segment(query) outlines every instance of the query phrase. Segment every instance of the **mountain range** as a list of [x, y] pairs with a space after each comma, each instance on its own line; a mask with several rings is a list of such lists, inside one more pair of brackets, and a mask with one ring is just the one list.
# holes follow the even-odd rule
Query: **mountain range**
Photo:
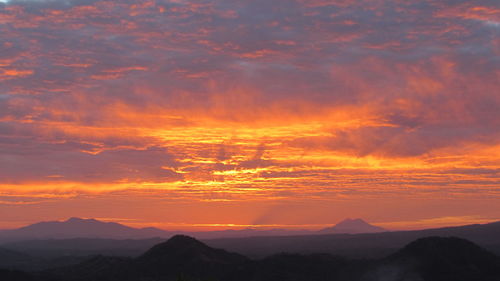
[[163, 281], [210, 281], [272, 281], [279, 280], [302, 281], [448, 281], [500, 281], [500, 258], [475, 244], [464, 239], [453, 237], [428, 237], [415, 240], [385, 258], [356, 260], [342, 258], [327, 254], [278, 254], [260, 259], [250, 259], [242, 255], [211, 247], [195, 238], [182, 235], [178, 235], [154, 246], [141, 255], [135, 258], [96, 256], [79, 263], [30, 273], [12, 270], [0, 270], [0, 280], [47, 281], [130, 281], [134, 280]]
[[382, 228], [371, 225], [360, 219], [347, 219], [332, 227], [318, 231], [278, 229], [262, 230], [252, 229], [192, 232], [181, 231], [173, 232], [152, 227], [144, 228], [136, 228], [130, 227], [114, 222], [104, 222], [92, 219], [71, 218], [65, 221], [57, 221], [41, 222], [16, 229], [0, 231], [0, 242], [9, 242], [31, 240], [54, 239], [90, 238], [113, 239], [143, 239], [160, 237], [161, 238], [167, 238], [179, 233], [192, 236], [201, 239], [206, 239], [230, 237], [274, 236], [309, 235], [315, 234], [336, 233], [370, 233], [386, 231]]
[[[500, 222], [486, 224], [410, 231], [398, 231], [355, 234], [343, 234], [319, 232], [308, 232], [295, 235], [281, 235], [237, 237], [209, 239], [201, 239], [209, 246], [239, 253], [252, 258], [261, 258], [271, 255], [284, 252], [306, 254], [322, 252], [350, 258], [380, 258], [391, 254], [412, 241], [421, 238], [431, 236], [454, 236], [469, 240], [495, 253], [500, 255]], [[167, 237], [161, 237], [141, 239], [83, 238], [69, 238], [63, 239], [45, 238], [23, 240], [23, 236], [17, 237], [6, 237], [15, 240], [0, 240], [0, 248], [25, 254], [45, 260], [39, 263], [41, 267], [55, 263], [51, 260], [63, 257], [72, 257], [72, 259], [65, 259], [63, 263], [79, 261], [86, 256], [95, 255], [121, 256], [136, 257], [148, 249], [172, 236], [170, 232], [165, 232]], [[26, 263], [24, 259], [17, 259], [7, 258], [3, 260], [12, 260], [20, 269]], [[88, 223], [108, 226], [108, 224], [92, 220], [85, 220], [81, 223]], [[0, 249], [0, 262], [2, 259], [2, 253]], [[45, 224], [48, 225], [60, 225], [61, 224]]]
[[398, 249], [411, 242], [417, 239], [432, 236], [440, 236], [444, 237], [453, 236], [469, 240], [493, 252], [500, 254], [500, 222], [470, 225], [452, 227], [407, 231], [397, 231], [370, 233], [354, 234], [333, 234], [311, 235], [285, 236], [254, 237], [238, 238], [224, 238], [205, 240], [207, 244], [213, 247], [220, 248], [240, 253], [254, 258], [267, 256], [273, 254], [283, 252], [304, 253], [302, 254], [322, 252], [354, 258], [378, 258], [393, 253]]
[[160, 229], [151, 227], [145, 228], [134, 228], [113, 222], [104, 222], [92, 219], [71, 218], [65, 221], [57, 221], [41, 222], [16, 229], [8, 230], [4, 230], [0, 232], [0, 241], [13, 241], [39, 239], [57, 239], [80, 238], [101, 238], [124, 239], [141, 239], [155, 237], [171, 237], [173, 234]]

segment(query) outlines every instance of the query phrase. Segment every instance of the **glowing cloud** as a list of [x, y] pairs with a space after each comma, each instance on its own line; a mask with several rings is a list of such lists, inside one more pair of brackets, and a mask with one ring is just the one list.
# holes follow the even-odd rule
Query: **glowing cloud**
[[[0, 3], [0, 205], [1, 215], [17, 210], [18, 221], [36, 220], [36, 208], [59, 210], [68, 216], [109, 217], [184, 225], [251, 225], [270, 210], [277, 213], [266, 217], [266, 225], [326, 224], [350, 215], [395, 224], [410, 221], [433, 224], [432, 217], [499, 218], [500, 188], [500, 46], [498, 25], [500, 14], [495, 1], [338, 1], [244, 1], [222, 0], [185, 1], [155, 0], [29, 1], [13, 0]], [[113, 203], [114, 210], [95, 207]], [[58, 219], [58, 211], [47, 213], [51, 218]], [[413, 209], [402, 218], [405, 208]]]

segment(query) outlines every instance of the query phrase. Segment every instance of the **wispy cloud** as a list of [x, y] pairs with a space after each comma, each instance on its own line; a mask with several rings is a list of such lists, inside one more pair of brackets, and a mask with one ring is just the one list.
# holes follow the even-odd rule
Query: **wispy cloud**
[[[431, 197], [453, 200], [499, 199], [500, 92], [499, 11], [496, 1], [326, 1], [322, 0], [246, 1], [219, 0], [185, 1], [158, 0], [154, 1], [106, 0], [34, 1], [13, 0], [0, 3], [0, 181], [0, 192], [22, 195], [52, 194], [56, 197], [65, 192], [82, 196], [55, 200], [55, 208], [68, 209], [67, 200], [90, 203], [85, 196], [97, 196], [104, 201], [127, 200], [121, 192], [146, 203], [157, 197], [182, 206], [188, 202], [218, 206], [248, 202], [301, 202], [308, 206], [348, 200], [355, 202], [418, 200]], [[222, 214], [244, 225], [256, 219], [254, 215]], [[190, 205], [192, 216], [202, 216], [202, 207]], [[337, 220], [345, 214], [336, 212], [330, 218]], [[344, 213], [355, 212], [353, 208], [340, 208]], [[491, 207], [483, 206], [483, 212], [494, 212]], [[464, 206], [476, 202], [461, 201]]]

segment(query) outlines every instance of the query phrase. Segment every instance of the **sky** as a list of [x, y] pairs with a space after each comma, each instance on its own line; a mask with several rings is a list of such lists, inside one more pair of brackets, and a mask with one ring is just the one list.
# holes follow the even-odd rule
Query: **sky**
[[4, 0], [0, 2], [0, 228], [12, 228], [39, 221], [62, 220], [71, 217], [95, 218], [137, 226], [155, 226], [167, 229], [290, 228], [319, 229], [349, 217], [358, 217], [393, 230], [500, 221], [500, 3], [496, 0], [390, 0], [46, 0]]

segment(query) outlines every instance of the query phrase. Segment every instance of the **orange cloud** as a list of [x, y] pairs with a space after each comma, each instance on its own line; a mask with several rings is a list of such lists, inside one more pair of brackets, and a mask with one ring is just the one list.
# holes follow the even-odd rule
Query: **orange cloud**
[[[499, 41], [495, 40], [498, 9], [487, 1], [459, 4], [448, 1], [430, 1], [427, 6], [403, 1], [330, 1], [240, 2], [222, 0], [199, 3], [195, 1], [105, 1], [54, 3], [11, 2], [0, 5], [0, 31], [5, 39], [0, 45], [0, 212], [19, 214], [19, 222], [38, 218], [35, 209], [43, 208], [51, 218], [74, 210], [74, 216], [124, 218], [170, 226], [215, 227], [266, 225], [308, 226], [328, 224], [346, 217], [364, 217], [396, 226], [423, 224], [436, 225], [498, 217], [500, 155], [499, 150], [499, 70], [497, 61]], [[435, 217], [453, 219], [425, 221]], [[113, 211], [100, 207], [113, 204]], [[36, 208], [27, 203], [38, 201]]]

